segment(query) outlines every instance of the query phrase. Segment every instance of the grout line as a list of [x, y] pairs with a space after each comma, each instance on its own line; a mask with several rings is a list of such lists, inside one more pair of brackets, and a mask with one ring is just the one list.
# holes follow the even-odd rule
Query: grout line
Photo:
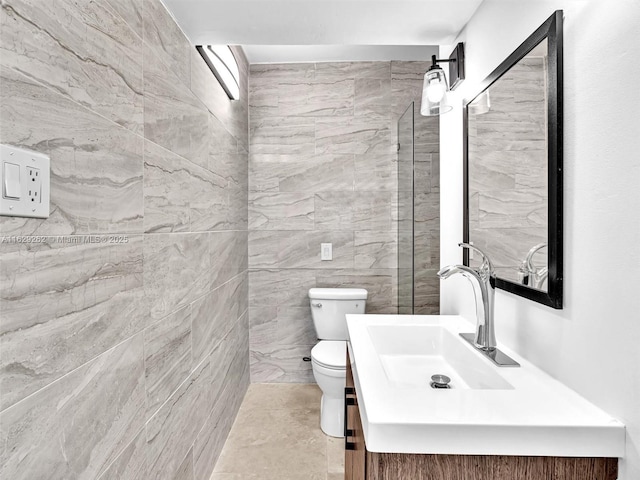
[[187, 383], [191, 380], [192, 376], [203, 364], [209, 360], [208, 355], [201, 362], [191, 369], [189, 373], [183, 381], [175, 388], [164, 402], [158, 406], [156, 410], [149, 418], [145, 420], [145, 426], [151, 422], [159, 413], [165, 405], [167, 405], [177, 392]]
[[[111, 11], [114, 16], [118, 18], [123, 22], [136, 37], [140, 39], [142, 44], [144, 42], [144, 38], [134, 30], [133, 26], [113, 7], [112, 2], [109, 0], [106, 3], [106, 7]], [[142, 17], [141, 18], [141, 32], [143, 35], [144, 31]]]
[[[138, 335], [142, 335], [143, 351], [143, 380], [144, 380], [146, 369], [146, 365], [144, 353], [144, 332], [148, 328], [157, 324], [165, 320], [170, 316], [185, 308], [190, 307], [194, 302], [199, 300], [221, 287], [222, 287], [242, 275], [246, 273], [248, 274], [248, 270], [244, 270], [214, 289], [204, 294], [188, 304], [183, 305], [159, 319], [145, 326], [137, 332], [97, 355], [89, 359], [80, 365], [26, 396], [11, 405], [0, 411], [0, 413], [6, 412], [44, 390], [52, 386], [72, 374], [103, 356], [111, 352], [125, 343], [132, 340]], [[190, 375], [203, 363], [201, 362], [194, 368], [190, 369]], [[146, 407], [146, 383], [144, 384], [145, 392], [145, 409]], [[249, 309], [247, 308], [243, 314]], [[242, 318], [241, 314], [238, 318]]]
[[[87, 365], [96, 361], [101, 357], [110, 353], [127, 342], [131, 341], [136, 337], [143, 334], [144, 329], [139, 331], [103, 352], [88, 360], [82, 364], [35, 391], [11, 405], [0, 411], [0, 413], [6, 412], [37, 394], [59, 382], [78, 371], [80, 369], [87, 366]], [[144, 342], [144, 338], [142, 338], [143, 344]]]
[[[141, 79], [143, 83], [143, 93], [139, 95], [143, 99], [142, 107], [143, 121], [141, 125], [141, 133], [136, 132], [94, 110], [88, 106], [81, 103], [67, 94], [63, 93], [44, 83], [39, 79], [29, 76], [13, 67], [8, 67], [13, 73], [26, 80], [24, 83], [32, 83], [76, 105], [85, 111], [97, 116], [110, 124], [127, 132], [143, 141], [143, 152], [144, 150], [144, 142], [149, 142], [176, 156], [196, 165], [201, 166], [191, 160], [161, 145], [146, 137], [144, 133], [144, 114], [146, 110], [145, 105], [146, 97], [144, 87], [144, 65], [145, 57], [144, 48], [146, 42], [142, 42], [143, 50], [141, 66], [142, 68]], [[186, 85], [183, 81], [176, 76], [180, 82], [196, 99], [207, 112], [209, 114], [213, 116], [221, 123], [223, 127], [237, 142], [241, 142], [228, 129], [222, 119], [218, 118], [191, 89], [191, 85]], [[150, 52], [167, 67], [166, 63], [154, 53]], [[235, 151], [229, 154], [242, 155], [246, 154]], [[209, 168], [201, 167], [209, 171]], [[247, 143], [249, 143], [247, 133]], [[125, 21], [124, 23], [131, 28]]]
[[[171, 231], [165, 232], [153, 232], [133, 234], [136, 235], [154, 236], [159, 235], [182, 235], [209, 234], [224, 233], [235, 232], [240, 233], [249, 232], [249, 230], [241, 229], [231, 229], [227, 230], [214, 230], [192, 231], [179, 231], [175, 232]], [[117, 235], [116, 233], [111, 235]]]
[[158, 319], [152, 321], [152, 322], [145, 326], [145, 329], [155, 325], [162, 321], [166, 320], [170, 316], [175, 314], [181, 310], [185, 308], [192, 307], [193, 304], [201, 300], [208, 295], [216, 291], [220, 288], [225, 286], [236, 279], [244, 274], [248, 274], [248, 269], [243, 270], [229, 279], [223, 283], [197, 297], [191, 301], [187, 303], [178, 305], [176, 309]]
[[143, 433], [145, 434], [144, 436], [145, 444], [146, 446], [146, 424], [143, 423], [142, 427], [137, 431], [132, 440], [128, 443], [115, 455], [113, 460], [100, 472], [96, 480], [110, 480], [108, 479], [104, 479], [104, 475], [109, 469], [113, 465], [114, 465], [119, 458], [124, 452], [128, 448], [135, 442], [140, 434]]
[[[164, 402], [158, 406], [154, 413], [145, 421], [145, 425], [149, 423], [168, 402], [169, 402], [176, 392], [180, 390], [185, 383], [189, 381], [191, 377], [204, 363], [209, 361], [211, 353], [226, 339], [233, 329], [234, 325], [226, 332], [222, 339], [216, 343], [212, 349], [206, 353], [203, 359], [197, 365], [190, 369], [189, 373], [183, 381], [175, 388]], [[237, 323], [248, 310], [247, 308], [233, 323]], [[191, 365], [193, 365], [193, 348], [191, 348]], [[202, 431], [201, 427], [198, 433]], [[193, 340], [193, 335], [190, 336]]]

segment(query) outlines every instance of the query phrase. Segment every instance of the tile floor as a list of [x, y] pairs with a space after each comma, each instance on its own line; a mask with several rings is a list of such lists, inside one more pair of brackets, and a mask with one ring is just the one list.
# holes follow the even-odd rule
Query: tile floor
[[320, 430], [319, 417], [321, 390], [314, 384], [252, 384], [249, 388], [210, 480], [344, 480], [344, 440], [327, 436]]

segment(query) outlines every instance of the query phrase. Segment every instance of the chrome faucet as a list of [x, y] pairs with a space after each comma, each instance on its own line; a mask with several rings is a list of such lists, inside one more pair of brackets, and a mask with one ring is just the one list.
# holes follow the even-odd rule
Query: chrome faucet
[[547, 247], [547, 243], [542, 242], [532, 247], [527, 254], [525, 260], [523, 260], [519, 269], [519, 275], [523, 284], [538, 289], [542, 289], [544, 284], [548, 277], [548, 269], [546, 266], [541, 268], [536, 267], [533, 263], [533, 255], [543, 248]]
[[459, 334], [466, 340], [488, 357], [499, 366], [519, 366], [519, 364], [496, 348], [497, 344], [495, 335], [494, 318], [494, 306], [496, 282], [495, 270], [489, 257], [480, 249], [467, 243], [460, 243], [459, 247], [470, 249], [478, 253], [482, 258], [482, 264], [476, 269], [461, 265], [451, 265], [442, 268], [437, 274], [441, 279], [446, 279], [455, 274], [459, 273], [469, 280], [472, 285], [475, 298], [477, 322], [475, 334]]
[[495, 277], [495, 272], [492, 264], [488, 256], [480, 249], [472, 245], [465, 243], [459, 243], [460, 247], [473, 250], [482, 256], [482, 264], [475, 270], [469, 267], [462, 265], [454, 265], [443, 267], [437, 274], [441, 279], [446, 279], [455, 274], [460, 273], [471, 282], [474, 292], [476, 307], [477, 322], [474, 343], [477, 348], [487, 351], [491, 351], [495, 349], [497, 344], [495, 336], [494, 319]]

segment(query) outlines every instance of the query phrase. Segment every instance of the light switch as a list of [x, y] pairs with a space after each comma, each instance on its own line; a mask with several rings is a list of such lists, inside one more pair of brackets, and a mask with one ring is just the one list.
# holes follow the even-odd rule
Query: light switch
[[9, 162], [3, 162], [4, 174], [3, 194], [4, 198], [13, 199], [19, 199], [21, 190], [20, 177], [20, 166]]
[[321, 261], [333, 260], [332, 259], [332, 243], [321, 243]]
[[5, 216], [37, 218], [48, 218], [50, 211], [50, 159], [48, 155], [42, 153], [8, 145], [0, 145], [0, 183], [2, 191], [0, 197], [0, 215]]

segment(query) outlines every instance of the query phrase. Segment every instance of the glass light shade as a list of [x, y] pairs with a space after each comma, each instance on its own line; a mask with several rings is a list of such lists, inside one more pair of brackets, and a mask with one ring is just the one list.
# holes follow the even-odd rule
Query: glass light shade
[[432, 116], [441, 114], [452, 110], [452, 106], [447, 103], [447, 95], [448, 87], [446, 78], [443, 70], [439, 67], [433, 68], [426, 72], [424, 79], [422, 95], [422, 100], [420, 112], [422, 116]]
[[490, 94], [488, 89], [477, 96], [472, 102], [467, 105], [469, 115], [479, 115], [487, 113], [491, 110]]

